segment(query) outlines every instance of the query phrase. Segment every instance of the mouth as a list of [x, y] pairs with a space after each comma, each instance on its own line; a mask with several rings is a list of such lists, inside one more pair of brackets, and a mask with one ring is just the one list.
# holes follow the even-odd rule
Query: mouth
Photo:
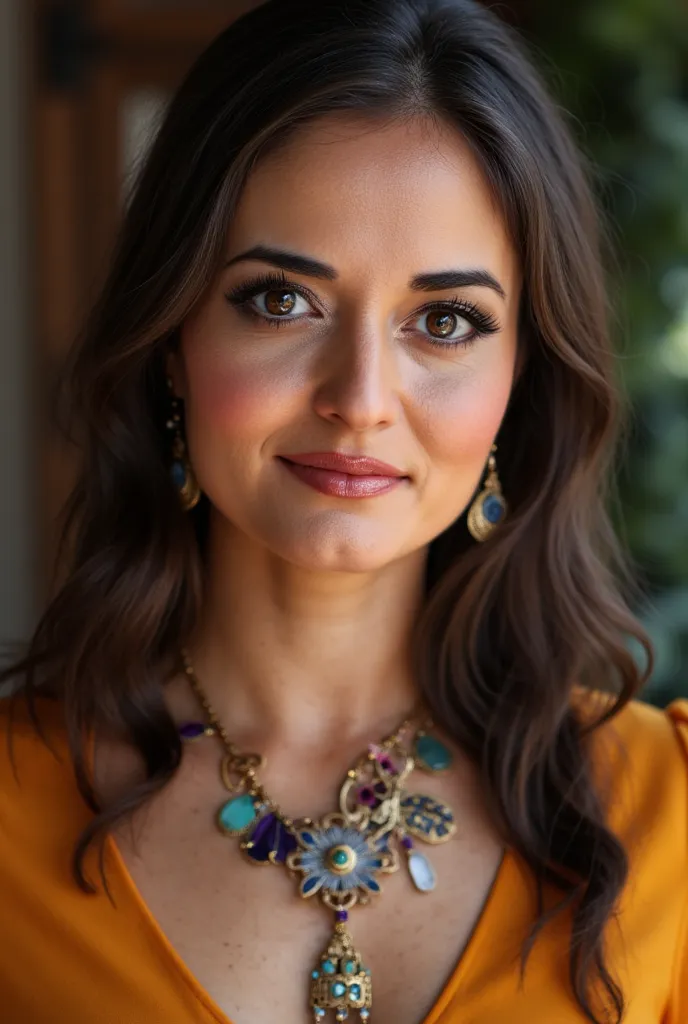
[[341, 498], [367, 498], [385, 494], [411, 479], [396, 467], [369, 457], [336, 453], [301, 453], [287, 456], [278, 456], [278, 461], [298, 479], [319, 492]]

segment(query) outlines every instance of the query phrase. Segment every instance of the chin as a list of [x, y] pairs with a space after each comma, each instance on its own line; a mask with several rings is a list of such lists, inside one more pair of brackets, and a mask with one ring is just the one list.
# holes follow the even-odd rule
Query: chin
[[409, 552], [402, 549], [401, 539], [395, 544], [392, 529], [383, 530], [378, 523], [377, 529], [336, 528], [332, 523], [326, 528], [316, 522], [305, 525], [289, 537], [282, 536], [279, 543], [273, 549], [287, 562], [315, 572], [339, 572], [362, 573], [380, 570]]

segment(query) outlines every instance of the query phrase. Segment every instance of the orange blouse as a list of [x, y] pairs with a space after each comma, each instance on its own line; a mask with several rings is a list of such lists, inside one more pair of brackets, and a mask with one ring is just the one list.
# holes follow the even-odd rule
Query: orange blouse
[[[140, 896], [111, 836], [105, 846], [105, 867], [116, 908], [100, 889], [96, 895], [83, 894], [72, 879], [70, 865], [74, 839], [92, 815], [77, 792], [58, 706], [40, 700], [41, 716], [57, 760], [34, 732], [20, 704], [16, 709], [14, 739], [15, 776], [7, 750], [7, 703], [0, 705], [0, 1021], [12, 1024], [231, 1024], [174, 951]], [[664, 711], [635, 700], [595, 734], [595, 763], [609, 771], [613, 794], [610, 824], [628, 847], [631, 865], [630, 878], [622, 897], [618, 927], [610, 923], [607, 930], [607, 961], [623, 989], [628, 1008], [623, 1024], [687, 1024], [688, 1015], [688, 699], [678, 699]], [[523, 988], [518, 985], [519, 948], [535, 914], [535, 888], [528, 867], [508, 849], [468, 945], [423, 1024], [576, 1024], [586, 1020], [568, 988], [568, 917], [559, 914], [539, 935], [527, 966]], [[625, 759], [614, 738], [621, 738], [628, 754]], [[98, 878], [93, 855], [88, 877]]]

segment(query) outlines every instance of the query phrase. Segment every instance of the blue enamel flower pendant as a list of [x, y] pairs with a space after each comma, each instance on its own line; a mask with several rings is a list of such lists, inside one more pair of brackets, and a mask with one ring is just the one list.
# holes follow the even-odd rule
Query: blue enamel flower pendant
[[391, 852], [381, 849], [387, 840], [383, 839], [373, 846], [356, 828], [347, 827], [346, 817], [338, 812], [325, 817], [318, 828], [307, 827], [296, 834], [299, 848], [287, 857], [287, 867], [303, 875], [300, 886], [300, 895], [307, 897], [323, 890], [324, 901], [337, 907], [341, 901], [337, 898], [348, 894], [355, 895], [355, 902], [366, 902], [370, 894], [380, 893], [380, 885], [376, 877], [376, 873], [394, 871], [398, 867]]

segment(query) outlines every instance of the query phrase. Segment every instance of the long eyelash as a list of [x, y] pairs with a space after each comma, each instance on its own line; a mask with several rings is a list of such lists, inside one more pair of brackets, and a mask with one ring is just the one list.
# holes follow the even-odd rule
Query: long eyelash
[[472, 324], [474, 331], [468, 338], [447, 341], [427, 335], [426, 338], [429, 343], [442, 348], [468, 347], [479, 337], [490, 335], [501, 330], [501, 325], [494, 315], [483, 310], [470, 300], [456, 296], [449, 299], [438, 300], [427, 305], [418, 311], [418, 316], [437, 310], [448, 310], [465, 318]]
[[265, 290], [282, 289], [295, 292], [304, 298], [311, 300], [309, 293], [288, 281], [285, 272], [268, 272], [237, 286], [226, 293], [226, 297], [231, 304], [240, 308], [243, 313], [255, 319], [274, 327], [279, 328], [291, 322], [288, 318], [280, 317], [268, 317], [251, 308], [249, 301], [257, 294]]
[[[264, 290], [282, 289], [294, 292], [307, 300], [312, 301], [310, 294], [298, 286], [289, 281], [284, 272], [267, 272], [237, 286], [226, 293], [227, 300], [236, 307], [240, 307], [243, 313], [263, 323], [279, 328], [291, 322], [288, 317], [268, 317], [251, 308], [249, 301]], [[473, 325], [474, 331], [470, 337], [453, 341], [435, 339], [428, 335], [424, 337], [430, 344], [446, 349], [470, 346], [478, 337], [485, 336], [498, 332], [501, 328], [498, 320], [471, 301], [457, 296], [448, 299], [438, 300], [428, 304], [416, 312], [417, 317], [435, 310], [448, 310], [466, 318]]]

